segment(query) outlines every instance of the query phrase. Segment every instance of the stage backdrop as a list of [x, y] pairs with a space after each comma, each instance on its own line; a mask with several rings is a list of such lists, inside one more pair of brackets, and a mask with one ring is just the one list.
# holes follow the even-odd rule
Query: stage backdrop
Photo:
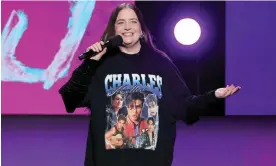
[[226, 2], [226, 82], [241, 85], [242, 89], [240, 93], [234, 97], [229, 98], [226, 102], [226, 115], [276, 115], [276, 54], [276, 18], [275, 20], [276, 12], [276, 2], [269, 1], [271, 2]]
[[[86, 48], [99, 40], [102, 34], [113, 9], [122, 2], [111, 1], [100, 1], [102, 2], [88, 1], [72, 2], [64, 1], [52, 2], [54, 1], [37, 2], [33, 1], [13, 2], [4, 1], [2, 4], [2, 16], [1, 20], [2, 42], [1, 60], [2, 60], [1, 70], [2, 92], [2, 114], [66, 114], [61, 98], [58, 93], [58, 89], [68, 80], [73, 70], [81, 63], [77, 58]], [[83, 109], [79, 109], [75, 114], [87, 114], [88, 112]]]
[[[81, 62], [76, 58], [80, 54], [90, 45], [99, 40], [113, 8], [122, 2], [110, 1], [112, 2], [104, 1], [98, 2], [92, 1], [70, 2], [66, 1], [52, 2], [36, 2], [32, 1], [26, 2], [12, 2], [4, 1], [2, 4], [1, 30], [2, 34], [1, 38], [2, 42], [1, 52], [2, 110], [2, 114], [49, 114], [53, 115], [66, 114], [61, 98], [58, 93], [58, 89], [68, 80], [72, 72]], [[276, 115], [276, 98], [275, 91], [276, 77], [275, 73], [276, 69], [275, 32], [276, 26], [276, 22], [274, 18], [276, 10], [276, 3], [272, 2], [259, 4], [257, 3], [236, 2], [234, 3], [226, 3], [226, 25], [226, 83], [234, 83], [242, 86], [242, 91], [237, 95], [227, 100], [226, 105], [226, 115]], [[83, 109], [78, 109], [75, 114], [89, 114]]]

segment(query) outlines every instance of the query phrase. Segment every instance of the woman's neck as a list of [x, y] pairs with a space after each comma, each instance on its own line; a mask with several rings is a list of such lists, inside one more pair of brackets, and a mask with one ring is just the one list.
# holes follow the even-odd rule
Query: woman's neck
[[136, 43], [135, 45], [131, 46], [130, 47], [126, 46], [119, 47], [122, 52], [128, 54], [136, 54], [140, 52], [141, 46], [140, 42]]

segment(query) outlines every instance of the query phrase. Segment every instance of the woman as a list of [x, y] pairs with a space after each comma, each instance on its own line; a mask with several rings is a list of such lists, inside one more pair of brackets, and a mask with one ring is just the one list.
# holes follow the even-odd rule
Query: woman
[[[88, 48], [98, 52], [96, 56], [86, 60], [74, 71], [70, 79], [59, 91], [63, 99], [67, 112], [73, 112], [78, 107], [88, 107], [91, 111], [91, 115], [87, 143], [85, 166], [108, 166], [112, 165], [129, 166], [170, 166], [173, 159], [173, 151], [176, 132], [176, 120], [182, 120], [188, 123], [193, 123], [198, 120], [199, 112], [194, 111], [199, 107], [202, 107], [221, 98], [225, 98], [237, 92], [240, 88], [232, 85], [209, 92], [199, 96], [195, 96], [191, 95], [177, 69], [165, 54], [153, 46], [150, 35], [142, 19], [141, 14], [137, 8], [130, 4], [122, 4], [116, 8], [112, 14], [101, 41], [94, 44]], [[125, 148], [112, 150], [106, 149], [105, 140], [105, 132], [107, 121], [105, 107], [110, 104], [110, 97], [119, 91], [128, 96], [122, 109], [125, 109], [127, 114], [127, 127], [124, 131], [128, 133], [126, 140], [131, 140], [131, 146], [126, 146]], [[150, 94], [155, 95], [158, 100], [158, 119], [154, 119], [159, 122], [155, 127], [156, 131], [155, 136], [156, 138], [154, 146], [149, 150], [140, 147], [139, 137], [149, 128], [147, 120], [141, 116], [144, 106], [144, 98]], [[123, 45], [115, 49], [102, 49], [102, 44], [114, 35], [121, 35], [123, 39]]]

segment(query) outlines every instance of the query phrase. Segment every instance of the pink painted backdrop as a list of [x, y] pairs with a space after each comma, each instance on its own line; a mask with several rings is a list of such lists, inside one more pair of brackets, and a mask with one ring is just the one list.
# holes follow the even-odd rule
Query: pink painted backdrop
[[[13, 10], [22, 10], [27, 15], [28, 21], [28, 26], [17, 46], [15, 53], [16, 59], [20, 61], [28, 67], [46, 69], [53, 60], [55, 55], [60, 48], [60, 43], [67, 31], [68, 20], [70, 16], [70, 3], [66, 1], [51, 2], [53, 1], [39, 2], [30, 1], [28, 2], [10, 2], [6, 1], [2, 3], [2, 10], [1, 31], [3, 36], [3, 30]], [[69, 79], [73, 70], [81, 63], [77, 57], [90, 45], [99, 40], [108, 21], [110, 15], [113, 9], [123, 2], [111, 1], [100, 1], [95, 3], [91, 18], [80, 42], [76, 49], [71, 62], [68, 74], [58, 80], [48, 89], [43, 88], [43, 82], [28, 83], [23, 81], [3, 81], [3, 70], [1, 78], [2, 88], [2, 114], [56, 114], [67, 114], [60, 96], [58, 93], [58, 89]], [[75, 114], [88, 114], [88, 112], [83, 109], [78, 109]], [[6, 64], [2, 62], [2, 67]]]

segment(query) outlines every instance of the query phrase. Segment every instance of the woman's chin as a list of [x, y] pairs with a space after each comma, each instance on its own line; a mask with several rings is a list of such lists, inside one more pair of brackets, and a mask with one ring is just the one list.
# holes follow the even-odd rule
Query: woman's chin
[[137, 44], [137, 42], [131, 41], [124, 41], [123, 45], [127, 47], [131, 46], [135, 46], [133, 45]]
[[134, 42], [130, 41], [124, 41], [124, 44], [126, 45], [130, 45]]

